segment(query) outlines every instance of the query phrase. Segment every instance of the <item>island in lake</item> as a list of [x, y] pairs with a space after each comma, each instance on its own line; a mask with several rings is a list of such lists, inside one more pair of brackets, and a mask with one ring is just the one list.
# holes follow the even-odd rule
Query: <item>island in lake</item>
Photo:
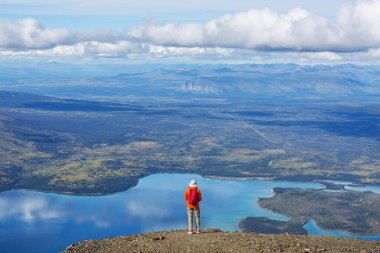
[[305, 189], [292, 189], [274, 188], [275, 195], [270, 198], [263, 198], [258, 200], [258, 204], [262, 207], [287, 216], [292, 218], [286, 222], [273, 221], [269, 219], [255, 218], [246, 218], [240, 222], [239, 227], [242, 231], [264, 232], [271, 233], [281, 233], [285, 232], [297, 234], [302, 234], [299, 229], [310, 219], [314, 219], [321, 228], [329, 230], [338, 230], [357, 235], [376, 235], [380, 234], [380, 195], [372, 192], [358, 192], [354, 191], [334, 192], [321, 190]]

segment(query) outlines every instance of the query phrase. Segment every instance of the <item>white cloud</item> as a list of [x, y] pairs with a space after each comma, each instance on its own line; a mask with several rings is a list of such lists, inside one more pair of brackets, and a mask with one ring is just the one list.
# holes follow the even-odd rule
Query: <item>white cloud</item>
[[19, 50], [30, 49], [34, 49], [49, 48], [54, 46], [58, 44], [64, 44], [69, 42], [71, 38], [71, 34], [68, 30], [64, 29], [46, 29], [37, 21], [33, 19], [24, 19], [14, 22], [0, 22], [0, 48]]
[[380, 48], [376, 48], [378, 49], [373, 49], [369, 50], [366, 54], [370, 57], [371, 57], [379, 59], [380, 57]]
[[135, 43], [127, 41], [119, 41], [112, 43], [108, 42], [89, 41], [91, 42], [83, 42], [72, 45], [59, 45], [49, 50], [42, 51], [47, 55], [70, 56], [80, 55], [81, 56], [92, 56], [94, 55], [106, 57], [113, 57], [117, 56], [122, 57], [128, 56], [130, 54], [135, 54], [142, 53], [144, 49], [143, 49], [142, 45]]
[[342, 7], [337, 16], [337, 21], [338, 25], [343, 31], [345, 35], [346, 43], [350, 43], [359, 48], [378, 47], [380, 46], [380, 0], [362, 0], [357, 2], [354, 4], [347, 4]]
[[266, 51], [288, 50], [292, 51], [343, 52], [341, 51], [351, 52], [380, 46], [380, 0], [361, 0], [353, 4], [343, 6], [337, 15], [337, 22], [333, 23], [324, 17], [318, 16], [301, 8], [293, 9], [284, 14], [268, 9], [257, 9], [230, 15], [226, 15], [203, 24], [193, 23], [171, 23], [162, 25], [154, 24], [143, 24], [127, 32], [127, 34], [138, 41], [163, 46], [192, 47], [217, 47], [250, 49]]
[[183, 57], [187, 56], [196, 57], [229, 57], [234, 54], [235, 50], [234, 49], [224, 48], [214, 47], [216, 48], [204, 47], [170, 47], [150, 45], [147, 46], [148, 50], [148, 54], [157, 57]]
[[222, 57], [256, 57], [263, 52], [268, 54], [273, 53], [279, 55], [283, 52], [294, 52], [310, 59], [333, 61], [343, 60], [356, 54], [365, 57], [364, 51], [372, 60], [378, 56], [376, 49], [380, 47], [380, 0], [359, 0], [355, 3], [344, 5], [337, 14], [336, 22], [331, 22], [326, 18], [314, 14], [302, 8], [296, 8], [284, 13], [269, 9], [255, 9], [221, 17], [204, 23], [169, 23], [163, 24], [145, 23], [121, 33], [108, 29], [97, 30], [93, 32], [71, 32], [66, 29], [46, 29], [35, 19], [25, 19], [14, 22], [0, 22], [0, 55], [7, 56], [17, 55], [34, 56], [87, 56], [116, 57]]
[[331, 52], [314, 52], [312, 53], [305, 53], [305, 56], [310, 59], [320, 60], [325, 61], [339, 61], [344, 59], [339, 55], [337, 53]]
[[45, 52], [48, 56], [48, 54], [66, 56], [71, 56], [80, 55], [80, 56], [85, 54], [86, 48], [84, 44], [82, 43], [78, 43], [80, 44], [72, 45], [59, 45], [50, 50], [46, 50]]
[[353, 5], [346, 5], [339, 11], [337, 23], [331, 23], [326, 18], [315, 15], [301, 8], [296, 8], [284, 14], [268, 9], [252, 10], [231, 15], [226, 15], [203, 24], [189, 23], [173, 23], [161, 25], [153, 24], [146, 24], [138, 26], [126, 33], [139, 41], [164, 46], [191, 47], [218, 47], [251, 49], [267, 51], [285, 50], [294, 51], [330, 51], [334, 52], [347, 51], [356, 51], [380, 45], [380, 1], [370, 0], [362, 0]]

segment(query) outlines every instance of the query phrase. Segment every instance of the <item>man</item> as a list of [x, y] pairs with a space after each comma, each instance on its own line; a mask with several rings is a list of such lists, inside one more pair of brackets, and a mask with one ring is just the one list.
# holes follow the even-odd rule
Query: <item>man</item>
[[188, 220], [188, 225], [189, 229], [188, 234], [193, 234], [193, 217], [195, 214], [196, 226], [196, 233], [199, 234], [200, 232], [200, 212], [199, 203], [202, 199], [201, 191], [199, 190], [197, 186], [197, 182], [195, 180], [191, 180], [188, 187], [185, 192], [185, 198], [187, 206]]

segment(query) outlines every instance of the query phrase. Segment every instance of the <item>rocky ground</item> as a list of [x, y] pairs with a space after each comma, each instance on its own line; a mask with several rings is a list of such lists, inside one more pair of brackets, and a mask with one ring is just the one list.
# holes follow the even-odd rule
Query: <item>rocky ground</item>
[[126, 252], [130, 253], [147, 252], [157, 253], [202, 252], [212, 252], [216, 253], [233, 252], [242, 253], [253, 252], [287, 252], [295, 253], [299, 252], [303, 253], [312, 252], [331, 252], [336, 253], [343, 252], [362, 253], [375, 252], [380, 253], [380, 242], [332, 237], [303, 236], [284, 234], [275, 235], [232, 232], [222, 232], [219, 230], [208, 229], [210, 230], [204, 230], [202, 234], [196, 234], [188, 235], [186, 231], [182, 230], [174, 230], [170, 231], [149, 233], [138, 235], [124, 236], [99, 240], [92, 240], [84, 241], [74, 245], [71, 245], [63, 252], [68, 253], [90, 253], [102, 252], [117, 253]]

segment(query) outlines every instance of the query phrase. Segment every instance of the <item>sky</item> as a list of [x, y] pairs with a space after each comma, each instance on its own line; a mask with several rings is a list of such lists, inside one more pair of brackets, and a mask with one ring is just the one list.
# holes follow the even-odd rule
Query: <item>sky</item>
[[0, 59], [91, 59], [95, 60], [114, 59], [145, 62], [154, 61], [181, 62], [249, 62], [262, 63], [281, 62], [338, 64], [343, 63], [380, 64], [380, 0], [241, 0], [237, 1], [223, 0], [194, 0], [190, 1], [174, 0], [149, 1], [145, 0], [134, 1], [124, 0], [0, 0]]

